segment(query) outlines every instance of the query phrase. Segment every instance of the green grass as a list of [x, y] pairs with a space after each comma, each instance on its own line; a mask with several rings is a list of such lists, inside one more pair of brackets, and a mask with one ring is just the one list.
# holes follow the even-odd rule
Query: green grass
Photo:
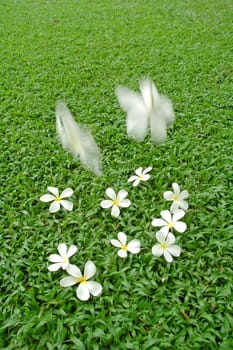
[[[227, 0], [205, 1], [133, 0], [60, 1], [30, 0], [24, 1], [10, 0], [0, 3], [1, 28], [0, 58], [1, 92], [0, 112], [1, 150], [0, 286], [0, 349], [97, 350], [109, 349], [176, 350], [228, 350], [233, 348], [232, 333], [233, 322], [232, 315], [232, 227], [230, 221], [232, 214], [232, 60], [230, 28], [232, 16], [232, 2]], [[176, 121], [165, 143], [159, 146], [152, 144], [149, 135], [142, 144], [128, 139], [125, 129], [125, 117], [115, 97], [114, 89], [119, 84], [138, 90], [138, 78], [150, 76], [161, 91], [172, 99], [176, 114]], [[63, 99], [81, 124], [90, 127], [102, 151], [105, 176], [97, 179], [62, 149], [56, 137], [55, 124], [55, 103], [58, 98]], [[158, 217], [161, 210], [169, 208], [169, 204], [163, 200], [163, 192], [171, 189], [172, 182], [177, 182], [190, 193], [189, 208], [185, 220], [189, 229], [183, 234], [177, 234], [178, 243], [182, 248], [182, 255], [169, 265], [163, 258], [157, 259], [151, 255], [151, 248], [155, 243], [155, 230], [151, 225], [152, 218]], [[58, 281], [66, 274], [61, 271], [50, 273], [47, 268], [49, 254], [56, 253], [57, 245], [62, 242], [78, 245], [79, 251], [71, 260], [82, 269], [87, 260], [91, 259], [97, 266], [96, 280], [103, 285], [103, 294], [86, 302], [79, 301], [75, 294], [75, 287], [61, 288]], [[39, 201], [40, 196], [47, 192], [47, 186], [70, 187], [76, 191], [73, 197], [74, 209], [71, 213], [63, 211], [53, 215], [48, 212], [48, 205]], [[126, 189], [132, 202], [131, 208], [123, 209], [120, 219], [112, 219], [109, 211], [101, 209], [99, 204], [108, 185], [117, 190]], [[129, 237], [141, 239], [143, 248], [140, 254], [121, 260], [109, 242], [120, 231], [124, 231]], [[127, 181], [137, 167], [153, 165], [151, 180], [135, 189]]]

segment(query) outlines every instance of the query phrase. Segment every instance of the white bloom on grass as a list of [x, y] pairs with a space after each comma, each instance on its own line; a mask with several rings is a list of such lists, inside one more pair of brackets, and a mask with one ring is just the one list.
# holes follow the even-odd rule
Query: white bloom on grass
[[173, 190], [175, 192], [169, 191], [164, 192], [164, 198], [168, 201], [173, 201], [173, 202], [170, 209], [172, 213], [174, 213], [179, 209], [183, 209], [185, 212], [188, 208], [188, 202], [184, 200], [187, 199], [189, 196], [189, 194], [187, 190], [185, 190], [181, 192], [180, 189], [179, 185], [176, 183], [174, 183], [172, 184]]
[[125, 233], [121, 232], [119, 232], [117, 238], [118, 236], [118, 240], [114, 239], [111, 240], [111, 244], [116, 247], [121, 249], [118, 252], [118, 256], [122, 257], [123, 258], [127, 257], [128, 252], [135, 254], [139, 253], [141, 244], [139, 240], [135, 239], [136, 240], [131, 240], [127, 245], [127, 237]]
[[180, 233], [182, 233], [187, 229], [187, 225], [183, 222], [178, 220], [181, 219], [185, 214], [186, 213], [182, 210], [180, 210], [176, 211], [174, 215], [172, 216], [170, 211], [166, 210], [164, 210], [160, 212], [162, 219], [153, 219], [152, 224], [152, 226], [157, 227], [161, 227], [160, 231], [164, 232], [167, 235], [170, 229], [172, 230], [173, 228]]
[[73, 203], [69, 201], [64, 199], [65, 198], [71, 197], [73, 193], [73, 190], [70, 188], [65, 189], [61, 194], [60, 196], [58, 190], [56, 187], [48, 187], [48, 191], [52, 193], [53, 194], [46, 194], [40, 197], [40, 200], [43, 202], [52, 202], [49, 208], [49, 211], [52, 213], [59, 211], [61, 204], [66, 210], [71, 211], [72, 211], [73, 207]]
[[176, 257], [180, 256], [181, 250], [179, 246], [174, 244], [176, 240], [174, 235], [171, 233], [166, 234], [165, 232], [159, 231], [156, 234], [156, 238], [159, 243], [153, 246], [152, 249], [152, 254], [157, 257], [159, 257], [163, 255], [167, 262], [172, 262], [173, 258], [174, 255]]
[[71, 245], [68, 249], [67, 246], [65, 243], [61, 243], [58, 247], [58, 251], [60, 255], [56, 254], [51, 254], [48, 259], [49, 259], [49, 261], [55, 263], [48, 267], [49, 271], [56, 271], [61, 268], [64, 270], [66, 270], [70, 264], [69, 263], [69, 258], [77, 252], [77, 248], [75, 245]]
[[137, 174], [132, 176], [128, 179], [128, 182], [133, 182], [133, 186], [139, 186], [137, 185], [141, 182], [139, 181], [145, 181], [149, 180], [150, 176], [148, 173], [149, 172], [152, 170], [152, 167], [149, 167], [144, 170], [143, 169], [141, 166], [140, 168], [136, 169], [135, 173]]
[[107, 188], [106, 193], [106, 195], [111, 199], [109, 200], [105, 200], [101, 201], [100, 206], [105, 209], [108, 208], [112, 207], [111, 211], [111, 215], [115, 217], [117, 217], [120, 215], [120, 211], [119, 207], [129, 207], [131, 203], [132, 202], [128, 199], [126, 199], [126, 198], [128, 194], [129, 193], [124, 190], [120, 190], [117, 195], [116, 195], [115, 191], [111, 188]]
[[91, 295], [95, 296], [99, 296], [101, 294], [102, 290], [102, 286], [98, 283], [94, 281], [89, 281], [89, 279], [93, 277], [95, 275], [96, 271], [96, 267], [92, 261], [87, 261], [84, 268], [84, 274], [82, 274], [80, 270], [77, 266], [73, 265], [69, 265], [67, 269], [67, 271], [70, 276], [65, 277], [60, 281], [60, 285], [63, 287], [68, 287], [76, 284], [79, 283], [79, 285], [76, 292], [77, 296], [80, 300], [85, 301], [89, 299]]

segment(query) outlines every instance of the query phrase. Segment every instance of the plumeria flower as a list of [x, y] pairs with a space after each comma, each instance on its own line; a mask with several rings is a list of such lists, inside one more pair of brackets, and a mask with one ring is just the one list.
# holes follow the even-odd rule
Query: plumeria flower
[[131, 176], [128, 180], [128, 182], [133, 182], [133, 186], [139, 186], [137, 185], [141, 182], [139, 181], [145, 181], [149, 180], [150, 176], [148, 173], [149, 172], [152, 170], [152, 167], [150, 167], [146, 168], [143, 172], [143, 168], [141, 167], [135, 170], [136, 175]]
[[117, 238], [118, 236], [118, 240], [114, 239], [111, 240], [111, 244], [116, 247], [120, 248], [120, 250], [118, 252], [118, 256], [122, 257], [123, 258], [127, 257], [127, 253], [129, 252], [133, 254], [135, 254], [139, 253], [141, 244], [139, 240], [135, 239], [136, 240], [131, 240], [127, 245], [127, 237], [125, 233], [121, 232], [119, 232]]
[[177, 257], [180, 256], [181, 250], [179, 246], [174, 244], [176, 239], [175, 240], [175, 236], [171, 233], [166, 234], [165, 232], [159, 231], [156, 234], [156, 239], [157, 239], [159, 243], [153, 246], [152, 249], [152, 254], [157, 257], [159, 257], [163, 255], [167, 262], [172, 262], [173, 258], [173, 256]]
[[111, 199], [109, 200], [105, 200], [101, 201], [100, 206], [105, 209], [105, 208], [109, 208], [112, 207], [111, 211], [111, 215], [115, 217], [117, 217], [120, 215], [120, 211], [119, 207], [129, 207], [131, 203], [132, 202], [128, 199], [126, 199], [126, 198], [128, 194], [129, 193], [124, 190], [120, 190], [117, 195], [116, 195], [115, 191], [111, 188], [107, 188], [106, 193], [106, 195]]
[[48, 187], [48, 191], [52, 193], [53, 194], [46, 194], [40, 197], [40, 200], [43, 202], [52, 202], [49, 208], [49, 211], [52, 213], [59, 211], [61, 204], [66, 210], [71, 211], [72, 211], [73, 207], [73, 203], [67, 200], [64, 200], [64, 198], [67, 198], [72, 196], [73, 192], [74, 191], [70, 188], [65, 189], [61, 194], [60, 196], [58, 190], [56, 187]]
[[180, 233], [183, 233], [187, 228], [187, 226], [184, 222], [180, 221], [177, 220], [181, 219], [185, 214], [186, 213], [182, 210], [179, 210], [172, 216], [169, 210], [162, 210], [160, 214], [162, 218], [163, 219], [153, 219], [152, 224], [152, 226], [157, 227], [161, 227], [160, 231], [164, 232], [167, 235], [170, 229], [172, 230], [173, 228]]
[[55, 263], [48, 267], [49, 271], [56, 271], [61, 268], [64, 270], [66, 270], [70, 264], [69, 263], [69, 258], [77, 252], [77, 248], [75, 245], [71, 245], [68, 250], [67, 247], [67, 245], [65, 243], [61, 243], [58, 247], [58, 251], [60, 255], [56, 254], [51, 254], [48, 259], [49, 259], [49, 261]]
[[94, 281], [89, 281], [89, 279], [93, 277], [95, 275], [96, 271], [96, 267], [92, 261], [87, 261], [86, 265], [85, 263], [84, 274], [82, 274], [80, 270], [77, 266], [73, 265], [69, 265], [67, 271], [70, 276], [65, 277], [60, 281], [60, 285], [63, 287], [68, 287], [76, 284], [79, 283], [79, 285], [76, 292], [77, 296], [80, 300], [85, 301], [89, 299], [91, 295], [95, 296], [99, 296], [101, 294], [102, 290], [102, 286], [98, 283]]
[[177, 183], [173, 183], [172, 185], [174, 192], [170, 191], [166, 191], [163, 195], [166, 200], [169, 201], [173, 201], [173, 202], [170, 209], [172, 213], [175, 213], [178, 209], [182, 209], [186, 211], [188, 208], [188, 202], [184, 200], [187, 199], [189, 196], [189, 194], [187, 190], [180, 192], [180, 188], [178, 184]]

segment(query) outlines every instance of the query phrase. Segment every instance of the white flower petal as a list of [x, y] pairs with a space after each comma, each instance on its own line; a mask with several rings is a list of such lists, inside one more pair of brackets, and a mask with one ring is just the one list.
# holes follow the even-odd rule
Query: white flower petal
[[157, 257], [160, 257], [163, 253], [163, 249], [159, 246], [161, 245], [157, 244], [153, 246], [152, 249], [152, 254]]
[[172, 255], [176, 257], [180, 256], [181, 250], [181, 248], [177, 245], [173, 245], [169, 247], [168, 246], [166, 250]]
[[55, 197], [54, 196], [49, 194], [46, 194], [42, 196], [41, 195], [40, 200], [43, 202], [49, 202], [54, 201]]
[[128, 192], [124, 190], [120, 190], [117, 195], [117, 199], [121, 202], [122, 201], [127, 197], [128, 193]]
[[172, 186], [175, 194], [179, 194], [180, 192], [180, 188], [178, 184], [177, 183], [173, 183]]
[[172, 221], [175, 222], [184, 217], [185, 213], [185, 211], [181, 210], [179, 210], [174, 214], [173, 219]]
[[164, 192], [163, 196], [165, 200], [172, 201], [173, 199], [174, 193], [170, 191], [165, 191], [167, 192]]
[[134, 187], [138, 186], [139, 182], [140, 184], [140, 179], [138, 178], [134, 181], [133, 185]]
[[115, 191], [111, 188], [110, 187], [106, 189], [106, 194], [109, 198], [113, 200], [116, 199], [116, 195]]
[[179, 209], [179, 202], [173, 202], [170, 208], [171, 213], [175, 214]]
[[138, 177], [142, 176], [143, 172], [142, 174], [142, 169], [144, 168], [140, 167], [138, 168], [137, 168], [135, 172], [137, 176], [140, 176]]
[[152, 170], [152, 169], [151, 165], [150, 167], [147, 167], [143, 172], [144, 175]]
[[170, 211], [166, 210], [162, 210], [160, 214], [163, 219], [168, 223], [170, 223], [172, 219]]
[[63, 198], [61, 199], [71, 197], [73, 194], [73, 190], [70, 188], [65, 189], [62, 193], [61, 192], [60, 198]]
[[112, 200], [103, 200], [102, 202], [101, 200], [100, 206], [105, 209], [108, 208], [110, 208], [113, 204]]
[[170, 246], [170, 245], [174, 244], [176, 240], [175, 236], [171, 233], [169, 232], [166, 239], [166, 244]]
[[131, 205], [131, 201], [128, 199], [123, 199], [125, 200], [121, 200], [119, 204], [120, 207], [129, 207]]
[[56, 254], [51, 254], [48, 259], [49, 261], [54, 263], [58, 263], [62, 262], [62, 257], [60, 255]]
[[82, 274], [80, 270], [76, 265], [70, 264], [68, 265], [66, 270], [68, 274], [77, 279], [77, 278], [81, 278], [82, 276]]
[[165, 242], [166, 236], [167, 238], [167, 233], [163, 231], [159, 230], [161, 231], [157, 231], [156, 234], [156, 239], [159, 240], [157, 241], [161, 243]]
[[67, 256], [68, 258], [75, 254], [77, 251], [77, 246], [73, 245], [71, 245], [68, 250], [67, 252]]
[[166, 235], [166, 237], [169, 231], [169, 227], [168, 226], [164, 226], [160, 228], [160, 231]]
[[49, 210], [51, 213], [55, 213], [55, 212], [59, 211], [60, 207], [60, 203], [55, 201], [53, 202], [52, 202], [49, 208]]
[[57, 263], [53, 264], [49, 266], [48, 265], [48, 270], [51, 271], [56, 271], [62, 267], [62, 264], [60, 263]]
[[127, 237], [125, 233], [123, 232], [119, 232], [117, 236], [119, 240], [121, 243], [121, 245], [126, 245], [127, 239]]
[[90, 293], [88, 288], [87, 283], [80, 283], [78, 287], [76, 292], [77, 296], [80, 300], [85, 301], [89, 299], [90, 297]]
[[60, 196], [59, 195], [58, 189], [55, 187], [47, 187], [47, 188], [49, 191], [50, 192], [56, 197]]
[[186, 190], [185, 190], [181, 192], [180, 195], [180, 199], [182, 199], [183, 200], [188, 198], [189, 196], [189, 192]]
[[141, 180], [144, 181], [148, 181], [150, 179], [150, 175], [148, 174], [144, 174], [146, 175], [143, 175]]
[[127, 257], [127, 251], [122, 249], [120, 249], [117, 254], [119, 254], [117, 255], [123, 258]]
[[140, 252], [140, 250], [141, 242], [138, 240], [133, 240], [129, 242], [127, 246], [128, 247], [128, 251], [132, 253], [132, 254], [136, 254]]
[[76, 278], [71, 276], [67, 276], [63, 278], [62, 279], [60, 282], [60, 286], [64, 287], [68, 287], [76, 284], [77, 283], [78, 283]]
[[96, 268], [95, 264], [91, 261], [87, 261], [86, 265], [85, 263], [84, 271], [84, 275], [86, 279], [90, 279], [91, 278], [94, 276], [96, 272]]
[[172, 263], [173, 258], [171, 254], [166, 250], [165, 249], [163, 253], [164, 255], [164, 259], [165, 257], [166, 261], [170, 263], [171, 261]]
[[175, 222], [174, 225], [174, 229], [180, 233], [182, 233], [186, 231], [187, 227], [187, 226], [184, 222], [178, 221], [180, 222]]
[[132, 182], [138, 179], [138, 176], [134, 176], [136, 175], [132, 176], [128, 179], [128, 182]]
[[114, 205], [112, 206], [111, 215], [114, 217], [118, 217], [120, 214], [120, 210], [118, 206]]
[[102, 287], [98, 282], [92, 281], [87, 281], [87, 286], [91, 295], [95, 296], [99, 296], [102, 292]]
[[67, 253], [67, 245], [64, 243], [62, 243], [58, 245], [58, 251], [61, 257], [65, 257]]
[[71, 211], [72, 211], [73, 207], [73, 203], [67, 200], [61, 200], [60, 203], [66, 210]]
[[115, 239], [112, 239], [111, 242], [112, 245], [116, 247], [121, 248], [122, 245], [121, 242]]
[[159, 227], [167, 225], [167, 222], [162, 219], [153, 219], [152, 224], [152, 226], [157, 227]]

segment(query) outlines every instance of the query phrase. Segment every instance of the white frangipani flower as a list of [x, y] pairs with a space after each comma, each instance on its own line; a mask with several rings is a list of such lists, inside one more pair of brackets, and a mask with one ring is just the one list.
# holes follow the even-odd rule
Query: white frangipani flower
[[143, 172], [143, 168], [141, 167], [135, 170], [136, 175], [131, 176], [128, 180], [128, 182], [133, 182], [133, 186], [139, 186], [137, 185], [141, 182], [139, 181], [145, 181], [149, 180], [150, 176], [148, 173], [149, 172], [152, 170], [152, 167], [150, 167], [146, 168]]
[[167, 262], [172, 262], [173, 258], [173, 256], [177, 257], [180, 256], [181, 250], [179, 246], [174, 244], [176, 239], [175, 240], [175, 236], [171, 233], [166, 234], [165, 232], [159, 231], [156, 234], [156, 239], [157, 239], [159, 243], [153, 246], [152, 249], [152, 254], [157, 257], [159, 257], [163, 255]]
[[76, 292], [77, 296], [80, 300], [85, 301], [89, 299], [91, 295], [95, 296], [99, 296], [101, 294], [102, 290], [102, 286], [98, 283], [94, 281], [89, 281], [89, 279], [93, 277], [95, 275], [96, 271], [96, 267], [92, 261], [87, 261], [84, 268], [84, 274], [82, 274], [80, 270], [77, 266], [73, 265], [69, 265], [67, 269], [67, 271], [70, 276], [65, 277], [60, 281], [60, 285], [63, 287], [68, 287], [76, 284], [79, 283], [79, 285]]
[[164, 198], [168, 201], [173, 201], [172, 206], [171, 204], [170, 210], [173, 214], [174, 213], [179, 209], [183, 209], [185, 212], [188, 208], [188, 202], [184, 200], [187, 199], [189, 196], [189, 194], [187, 190], [182, 191], [181, 193], [180, 188], [180, 187], [177, 183], [173, 183], [172, 185], [174, 192], [170, 191], [168, 191], [164, 192]]
[[67, 250], [67, 246], [65, 243], [61, 243], [58, 247], [58, 251], [60, 255], [56, 254], [51, 254], [48, 259], [49, 259], [49, 261], [55, 263], [48, 267], [49, 271], [56, 271], [61, 268], [64, 270], [66, 270], [70, 264], [69, 263], [69, 258], [77, 252], [77, 248], [75, 245], [71, 245]]
[[118, 236], [118, 240], [114, 239], [111, 240], [111, 244], [116, 247], [121, 249], [118, 252], [118, 256], [122, 257], [123, 258], [127, 257], [127, 253], [129, 252], [133, 254], [135, 254], [139, 253], [141, 244], [139, 240], [135, 239], [136, 240], [131, 240], [127, 245], [127, 237], [125, 233], [121, 232], [119, 232], [117, 238]]
[[52, 202], [49, 208], [49, 211], [52, 213], [59, 211], [61, 204], [66, 210], [71, 211], [72, 211], [73, 207], [73, 203], [69, 201], [64, 199], [65, 198], [71, 197], [73, 193], [73, 190], [70, 188], [65, 189], [61, 194], [60, 196], [58, 190], [56, 187], [48, 187], [48, 191], [52, 193], [52, 195], [50, 194], [46, 194], [40, 197], [40, 200], [43, 202]]
[[124, 190], [120, 190], [117, 195], [116, 195], [115, 191], [111, 188], [107, 188], [106, 193], [106, 195], [112, 200], [105, 200], [101, 201], [100, 206], [105, 209], [105, 208], [109, 208], [112, 207], [111, 211], [111, 215], [115, 217], [117, 217], [120, 215], [120, 211], [119, 207], [129, 207], [131, 203], [132, 202], [128, 199], [126, 199], [126, 198], [128, 194], [129, 193]]
[[161, 227], [160, 231], [164, 232], [167, 235], [170, 229], [172, 230], [173, 228], [180, 233], [182, 233], [187, 229], [187, 225], [183, 222], [177, 220], [181, 219], [185, 214], [186, 213], [182, 210], [180, 210], [176, 211], [174, 215], [172, 216], [169, 210], [164, 210], [160, 212], [162, 219], [153, 219], [152, 224], [152, 226], [157, 227]]

